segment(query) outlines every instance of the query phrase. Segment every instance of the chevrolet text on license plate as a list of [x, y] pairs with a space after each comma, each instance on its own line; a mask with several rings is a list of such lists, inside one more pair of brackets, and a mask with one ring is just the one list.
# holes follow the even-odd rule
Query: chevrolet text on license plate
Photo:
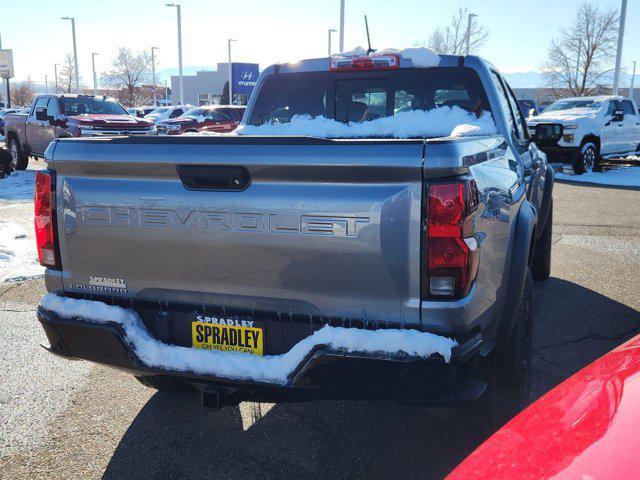
[[197, 320], [192, 322], [192, 344], [195, 348], [226, 351], [236, 351], [258, 355], [263, 355], [264, 332], [262, 328], [253, 327], [253, 321], [230, 318], [210, 317], [198, 315]]

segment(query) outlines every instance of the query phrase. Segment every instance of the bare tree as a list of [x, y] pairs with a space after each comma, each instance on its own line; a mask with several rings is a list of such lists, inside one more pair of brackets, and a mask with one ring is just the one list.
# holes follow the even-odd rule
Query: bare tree
[[64, 61], [58, 74], [58, 92], [55, 93], [71, 93], [73, 88], [75, 76], [75, 67], [73, 55], [67, 54]]
[[467, 53], [467, 37], [470, 52], [476, 52], [487, 40], [489, 36], [489, 31], [483, 26], [476, 21], [472, 21], [469, 26], [469, 12], [467, 8], [460, 8], [451, 18], [449, 24], [443, 27], [439, 25], [428, 39], [427, 45], [438, 54], [442, 54], [463, 55]]
[[554, 91], [556, 97], [571, 96], [585, 96], [601, 91], [604, 84], [610, 81], [609, 76], [613, 69], [614, 54], [617, 43], [618, 13], [615, 9], [602, 10], [589, 3], [585, 3], [579, 9], [571, 28], [563, 30], [559, 38], [552, 40], [548, 53], [548, 58], [542, 67], [546, 80], [546, 85]]
[[140, 97], [144, 90], [141, 88], [144, 82], [149, 82], [150, 76], [151, 59], [149, 54], [144, 51], [137, 53], [133, 53], [130, 49], [121, 47], [112, 65], [112, 70], [103, 74], [102, 81], [104, 84], [125, 90], [126, 98], [122, 99], [125, 104], [130, 107], [134, 107], [142, 100]]
[[13, 84], [10, 86], [12, 103], [17, 106], [24, 107], [29, 106], [32, 102], [36, 94], [30, 82], [24, 82], [17, 84]]

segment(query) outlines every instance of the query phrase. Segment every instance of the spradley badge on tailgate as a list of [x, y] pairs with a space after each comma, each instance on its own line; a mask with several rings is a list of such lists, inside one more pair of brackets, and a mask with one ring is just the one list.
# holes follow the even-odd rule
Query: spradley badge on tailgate
[[69, 287], [77, 290], [97, 292], [116, 293], [127, 293], [127, 284], [124, 278], [105, 277], [93, 275], [89, 277], [89, 285], [78, 283], [70, 283]]

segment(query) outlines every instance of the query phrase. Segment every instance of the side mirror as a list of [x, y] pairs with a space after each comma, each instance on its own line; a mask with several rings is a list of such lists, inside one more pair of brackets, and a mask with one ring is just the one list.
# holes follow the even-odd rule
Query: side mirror
[[530, 108], [532, 109], [529, 109], [528, 116], [536, 116], [537, 113], [535, 109], [534, 108]]
[[624, 119], [624, 111], [622, 110], [614, 110], [613, 115], [613, 120], [615, 121], [619, 121]]
[[49, 119], [47, 111], [47, 107], [38, 107], [36, 110], [35, 115], [37, 120], [40, 121], [48, 121]]

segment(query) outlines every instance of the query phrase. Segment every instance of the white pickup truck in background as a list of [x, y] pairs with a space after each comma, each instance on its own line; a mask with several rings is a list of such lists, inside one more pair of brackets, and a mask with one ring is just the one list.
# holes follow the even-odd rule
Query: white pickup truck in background
[[551, 162], [560, 161], [571, 164], [576, 174], [600, 170], [601, 159], [630, 155], [640, 150], [640, 112], [637, 105], [632, 99], [616, 96], [566, 98], [554, 102], [542, 114], [527, 118], [528, 127], [539, 148], [545, 152]]

